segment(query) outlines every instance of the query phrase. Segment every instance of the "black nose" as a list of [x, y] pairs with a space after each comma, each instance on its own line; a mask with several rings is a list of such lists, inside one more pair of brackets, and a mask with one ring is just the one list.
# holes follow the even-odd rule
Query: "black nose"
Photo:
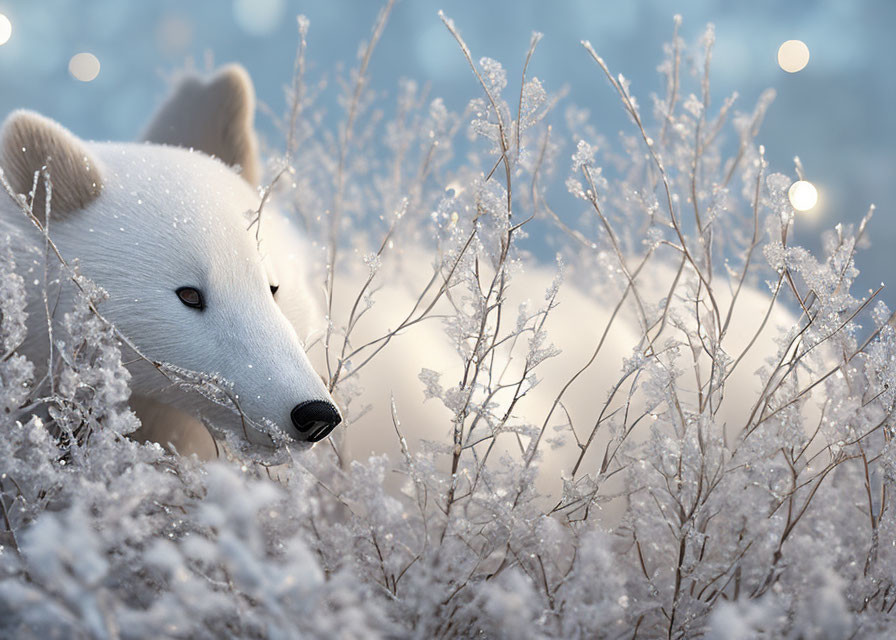
[[298, 404], [291, 412], [291, 419], [296, 429], [304, 435], [307, 441], [316, 442], [326, 437], [341, 421], [341, 417], [337, 409], [330, 402], [313, 400]]

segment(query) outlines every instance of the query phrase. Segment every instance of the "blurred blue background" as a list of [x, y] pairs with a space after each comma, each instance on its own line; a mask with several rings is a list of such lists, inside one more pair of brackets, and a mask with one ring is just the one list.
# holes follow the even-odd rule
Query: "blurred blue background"
[[[713, 75], [715, 104], [737, 89], [740, 109], [751, 109], [762, 89], [774, 87], [778, 94], [760, 135], [773, 169], [793, 175], [793, 155], [801, 157], [808, 178], [819, 188], [819, 205], [802, 216], [802, 241], [815, 247], [818, 233], [838, 222], [857, 222], [872, 201], [879, 206], [872, 227], [872, 247], [860, 255], [863, 288], [893, 282], [895, 233], [896, 121], [891, 115], [896, 99], [896, 39], [896, 3], [891, 0], [754, 0], [745, 3], [720, 0], [567, 0], [562, 2], [406, 0], [397, 4], [370, 67], [372, 87], [383, 94], [394, 89], [400, 76], [414, 78], [459, 111], [479, 89], [456, 45], [436, 15], [440, 8], [453, 19], [475, 54], [499, 59], [516, 77], [533, 29], [545, 33], [530, 69], [550, 91], [570, 86], [569, 101], [589, 108], [598, 127], [608, 138], [629, 125], [610, 87], [578, 44], [588, 38], [614, 71], [627, 76], [642, 105], [664, 86], [655, 68], [662, 58], [662, 45], [671, 39], [673, 14], [683, 15], [682, 37], [694, 43], [709, 21], [717, 25]], [[0, 0], [0, 11], [12, 24], [12, 35], [0, 49], [0, 112], [27, 106], [57, 119], [81, 136], [99, 139], [134, 139], [167, 89], [166, 78], [189, 59], [203, 69], [211, 55], [215, 63], [239, 61], [251, 71], [260, 99], [279, 113], [283, 107], [283, 85], [290, 80], [297, 37], [295, 15], [302, 12], [310, 19], [309, 54], [311, 78], [355, 65], [359, 43], [367, 38], [381, 2], [370, 0], [220, 0], [132, 2], [120, 1]], [[775, 60], [779, 45], [790, 38], [804, 41], [812, 52], [808, 67], [793, 75], [782, 71]], [[79, 82], [68, 71], [70, 57], [87, 50], [101, 61], [100, 73], [92, 82]], [[259, 117], [261, 131], [273, 134], [271, 123]], [[333, 111], [337, 92], [329, 91], [321, 99], [333, 101]], [[884, 297], [893, 307], [896, 287]]]

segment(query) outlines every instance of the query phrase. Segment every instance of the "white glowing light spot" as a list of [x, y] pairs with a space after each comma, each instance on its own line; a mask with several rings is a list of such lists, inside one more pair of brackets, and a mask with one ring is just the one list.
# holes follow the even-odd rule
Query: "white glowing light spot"
[[267, 34], [275, 30], [281, 23], [285, 5], [284, 0], [234, 0], [233, 11], [235, 22], [248, 34], [258, 36]]
[[184, 17], [175, 15], [170, 15], [163, 18], [157, 27], [155, 35], [158, 48], [164, 53], [169, 54], [182, 52], [186, 50], [193, 40], [194, 31], [192, 23]]
[[75, 55], [70, 59], [69, 66], [69, 70], [72, 76], [76, 79], [83, 82], [89, 82], [95, 79], [98, 75], [100, 71], [100, 63], [96, 56], [87, 52], [83, 52]]
[[780, 45], [777, 56], [779, 66], [785, 71], [791, 73], [795, 73], [803, 69], [808, 63], [810, 55], [809, 50], [806, 44], [799, 40], [789, 40]]
[[818, 198], [817, 190], [813, 184], [804, 180], [800, 180], [793, 183], [788, 191], [788, 196], [793, 208], [799, 211], [809, 211], [816, 205]]
[[10, 39], [12, 32], [12, 26], [10, 20], [4, 15], [0, 13], [0, 47], [4, 44]]

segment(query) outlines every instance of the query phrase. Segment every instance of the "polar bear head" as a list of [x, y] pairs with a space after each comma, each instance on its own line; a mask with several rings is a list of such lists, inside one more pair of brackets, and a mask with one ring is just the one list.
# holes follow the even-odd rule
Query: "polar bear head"
[[[206, 83], [186, 80], [147, 130], [150, 143], [96, 143], [81, 140], [55, 122], [27, 110], [10, 114], [0, 133], [2, 164], [6, 178], [18, 194], [32, 192], [36, 172], [47, 166], [52, 187], [49, 214], [43, 211], [44, 193], [33, 194], [35, 215], [49, 218], [49, 234], [67, 261], [78, 260], [82, 272], [110, 294], [101, 311], [149, 360], [219, 377], [233, 385], [229, 392], [239, 409], [239, 419], [220, 411], [199, 395], [175, 387], [149, 361], [137, 359], [132, 366], [132, 393], [196, 413], [212, 414], [215, 422], [240, 431], [252, 443], [269, 445], [279, 432], [302, 442], [323, 439], [342, 420], [325, 386], [310, 364], [299, 336], [303, 328], [285, 317], [276, 298], [311, 299], [306, 291], [288, 291], [303, 278], [276, 276], [250, 223], [261, 205], [258, 191], [250, 184], [258, 179], [257, 149], [251, 127], [252, 89], [240, 68], [227, 68]], [[296, 233], [293, 253], [302, 254], [301, 237]], [[179, 111], [179, 99], [191, 107]], [[242, 176], [232, 168], [239, 164]]]

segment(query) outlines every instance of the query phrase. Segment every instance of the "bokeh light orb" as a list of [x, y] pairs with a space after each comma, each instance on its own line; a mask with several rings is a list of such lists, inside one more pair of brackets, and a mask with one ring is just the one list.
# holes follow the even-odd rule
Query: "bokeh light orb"
[[10, 21], [4, 14], [0, 14], [0, 47], [4, 44], [10, 39], [12, 32], [12, 26]]
[[83, 82], [89, 82], [95, 79], [98, 75], [100, 71], [100, 63], [98, 59], [94, 54], [86, 52], [82, 52], [75, 55], [70, 59], [69, 66], [69, 70], [72, 76], [76, 79]]
[[802, 211], [808, 211], [816, 206], [818, 198], [817, 188], [810, 182], [804, 180], [800, 180], [793, 183], [788, 190], [788, 197], [795, 210]]
[[234, 0], [233, 13], [235, 21], [246, 33], [256, 36], [264, 35], [273, 31], [281, 24], [285, 8], [285, 0]]
[[810, 53], [807, 45], [803, 42], [799, 40], [787, 40], [779, 46], [777, 57], [779, 66], [785, 71], [791, 73], [795, 73], [801, 70], [808, 64]]

